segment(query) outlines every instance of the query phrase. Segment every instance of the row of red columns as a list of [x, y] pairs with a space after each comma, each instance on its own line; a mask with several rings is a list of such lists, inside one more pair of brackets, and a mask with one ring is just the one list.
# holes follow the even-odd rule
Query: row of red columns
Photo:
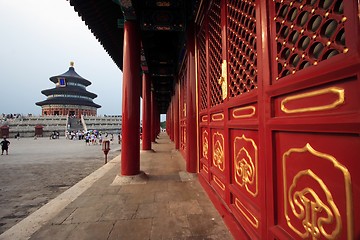
[[[198, 151], [197, 141], [198, 137], [197, 130], [197, 125], [196, 90], [195, 48], [193, 27], [190, 26], [187, 31], [187, 76], [186, 74], [187, 88], [183, 91], [186, 91], [186, 153], [186, 169], [188, 172], [195, 173], [198, 171], [198, 159], [197, 155]], [[166, 130], [172, 141], [174, 141], [176, 150], [180, 148], [180, 117], [179, 113], [180, 109], [179, 105], [180, 97], [180, 84], [176, 84], [175, 93], [173, 97], [169, 108], [167, 112], [167, 128]]]
[[151, 142], [156, 142], [156, 138], [160, 132], [160, 115], [158, 111], [157, 104], [153, 92], [151, 92], [151, 83], [149, 77], [147, 73], [143, 73], [143, 121], [142, 130], [143, 128], [142, 135], [142, 150], [151, 150]]
[[[122, 140], [121, 163], [121, 175], [135, 175], [140, 173], [140, 91], [142, 82], [143, 107], [142, 150], [151, 150], [151, 142], [156, 142], [156, 138], [160, 132], [160, 115], [154, 94], [151, 90], [151, 84], [150, 79], [147, 73], [143, 73], [141, 79], [140, 54], [140, 33], [138, 25], [135, 21], [125, 21], [124, 26], [123, 72], [123, 87], [122, 110]], [[193, 33], [190, 28], [188, 32], [187, 50], [188, 54], [187, 63], [187, 78], [188, 84], [186, 97], [187, 107], [186, 111], [187, 121], [187, 131], [186, 142], [187, 146], [186, 161], [186, 168], [188, 172], [197, 172], [197, 141], [196, 98], [195, 54]], [[167, 113], [167, 131], [171, 140], [175, 142], [176, 149], [179, 149], [180, 140], [179, 123], [179, 98], [180, 92], [178, 84]]]
[[[140, 173], [140, 143], [139, 139], [140, 135], [140, 91], [141, 87], [140, 48], [140, 37], [138, 25], [135, 21], [125, 21], [124, 26], [124, 38], [123, 61], [123, 87], [122, 110], [122, 140], [121, 163], [121, 175], [136, 175]], [[142, 140], [142, 150], [151, 150], [151, 142], [154, 141], [159, 132], [160, 124], [160, 117], [157, 108], [154, 96], [151, 92], [151, 84], [148, 74], [143, 73], [142, 77], [143, 91], [143, 117]]]

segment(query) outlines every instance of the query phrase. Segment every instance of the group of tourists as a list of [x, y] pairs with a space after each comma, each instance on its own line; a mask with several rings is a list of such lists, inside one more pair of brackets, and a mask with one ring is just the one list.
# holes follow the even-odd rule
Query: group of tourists
[[109, 134], [107, 133], [103, 134], [100, 132], [89, 132], [84, 136], [86, 145], [93, 145], [102, 144], [103, 140], [110, 140], [111, 143], [113, 140], [113, 134]]
[[83, 140], [84, 138], [85, 132], [83, 131], [66, 131], [65, 134], [65, 138], [71, 140]]
[[[65, 134], [65, 138], [71, 140], [85, 140], [86, 145], [93, 145], [102, 144], [103, 140], [110, 140], [111, 142], [114, 140], [114, 136], [115, 135], [106, 133], [102, 134], [102, 133], [96, 130], [93, 130], [89, 131], [81, 131], [73, 132], [75, 131], [70, 132], [66, 131]], [[5, 151], [7, 156], [10, 143], [10, 140], [9, 142], [5, 136], [2, 141], [0, 143], [2, 151], [1, 155], [3, 155]], [[55, 131], [50, 135], [50, 139], [59, 139], [59, 133]], [[118, 143], [121, 144], [121, 134], [118, 134]], [[19, 132], [14, 138], [19, 139], [20, 137]]]
[[103, 133], [100, 132], [96, 130], [92, 130], [88, 131], [72, 131], [70, 132], [66, 131], [65, 134], [65, 138], [71, 140], [85, 140], [86, 145], [93, 145], [102, 144], [102, 142], [104, 139], [108, 139], [111, 141], [113, 141], [113, 134]]
[[61, 134], [57, 131], [52, 131], [54, 132], [50, 135], [50, 139], [59, 139], [60, 135]]

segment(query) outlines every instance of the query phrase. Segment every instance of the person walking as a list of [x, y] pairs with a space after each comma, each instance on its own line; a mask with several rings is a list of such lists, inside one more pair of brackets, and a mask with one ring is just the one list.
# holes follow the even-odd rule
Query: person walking
[[3, 140], [3, 141], [0, 142], [0, 144], [2, 147], [2, 154], [0, 155], [3, 155], [4, 151], [6, 151], [6, 155], [8, 155], [8, 148], [10, 144], [10, 143], [6, 138], [5, 136]]

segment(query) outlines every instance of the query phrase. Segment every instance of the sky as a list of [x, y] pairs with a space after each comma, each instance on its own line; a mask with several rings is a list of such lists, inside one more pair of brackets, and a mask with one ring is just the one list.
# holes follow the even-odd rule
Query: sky
[[121, 106], [122, 96], [122, 73], [74, 10], [67, 0], [0, 0], [0, 97], [0, 113], [13, 113], [41, 115], [41, 107], [34, 104], [47, 98], [40, 92], [45, 89], [54, 88], [55, 84], [51, 82], [48, 78], [67, 72], [71, 61], [73, 61], [75, 70], [82, 77], [92, 82], [92, 85], [88, 86], [87, 90], [98, 95], [93, 101], [102, 106], [98, 111], [98, 115], [118, 115], [122, 113]]

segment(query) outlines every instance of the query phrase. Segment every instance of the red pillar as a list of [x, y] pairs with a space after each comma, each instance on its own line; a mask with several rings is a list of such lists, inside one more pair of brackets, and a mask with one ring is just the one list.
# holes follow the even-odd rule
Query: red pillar
[[155, 100], [155, 96], [153, 91], [151, 91], [151, 142], [155, 142], [155, 103], [156, 105]]
[[142, 90], [143, 96], [143, 105], [142, 110], [143, 108], [142, 129], [142, 149], [145, 150], [151, 150], [151, 88], [149, 76], [147, 73], [143, 73], [143, 92]]
[[197, 172], [197, 152], [198, 154], [197, 145], [197, 133], [196, 100], [196, 86], [195, 63], [195, 48], [193, 27], [190, 26], [187, 31], [187, 50], [188, 54], [187, 71], [187, 79], [186, 100], [186, 117], [187, 115], [186, 128], [187, 131], [186, 136], [186, 150], [186, 169], [188, 172], [195, 173]]
[[180, 148], [180, 144], [179, 127], [179, 84], [177, 84], [175, 88], [175, 94], [173, 98], [174, 114], [174, 135], [175, 149], [179, 149]]
[[174, 125], [173, 120], [174, 122], [173, 111], [173, 101], [172, 103], [173, 99], [170, 103], [170, 123], [169, 121], [170, 127], [170, 137], [171, 141], [174, 141]]
[[166, 117], [166, 121], [167, 133], [170, 137], [170, 125], [171, 127], [170, 120], [170, 108], [169, 106], [167, 112]]
[[168, 123], [169, 119], [168, 118], [169, 114], [169, 110], [168, 108], [166, 115], [166, 123], [165, 121], [166, 128], [166, 132], [169, 136], [169, 127]]
[[122, 136], [121, 167], [121, 175], [135, 175], [140, 173], [140, 142], [139, 138], [140, 132], [140, 84], [141, 80], [140, 75], [140, 47], [139, 30], [136, 21], [125, 21], [124, 26], [124, 36], [123, 59], [123, 86], [122, 109]]
[[153, 137], [155, 140], [156, 142], [157, 136], [157, 103], [155, 99], [154, 111], [153, 119], [153, 123], [154, 127], [153, 132], [154, 136]]
[[157, 137], [160, 133], [160, 112], [157, 104], [156, 111], [156, 135]]

